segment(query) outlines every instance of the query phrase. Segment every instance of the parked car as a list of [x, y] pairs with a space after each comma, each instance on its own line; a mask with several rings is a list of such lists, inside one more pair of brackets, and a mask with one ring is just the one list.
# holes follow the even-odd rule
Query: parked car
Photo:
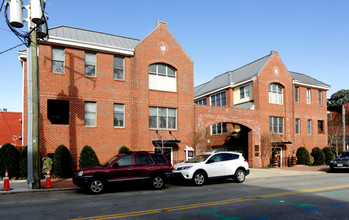
[[123, 154], [117, 155], [100, 166], [96, 167], [81, 169], [75, 172], [73, 179], [74, 184], [88, 189], [93, 193], [102, 193], [107, 185], [118, 182], [131, 181], [147, 181], [155, 189], [161, 189], [164, 187], [168, 177], [172, 174], [171, 172], [173, 167], [166, 157], [162, 154], [152, 153], [141, 151], [143, 152], [131, 152], [127, 154]]
[[345, 151], [337, 158], [331, 160], [329, 165], [332, 171], [339, 169], [348, 169], [349, 167], [349, 150]]
[[211, 152], [203, 153], [194, 157], [186, 162], [174, 165], [173, 172], [175, 178], [180, 179], [191, 180], [194, 184], [199, 186], [204, 184], [207, 179], [220, 178], [233, 178], [236, 182], [240, 183], [244, 182], [245, 178], [250, 172], [248, 163], [242, 155], [243, 154], [235, 152], [227, 151], [220, 151], [216, 152]]

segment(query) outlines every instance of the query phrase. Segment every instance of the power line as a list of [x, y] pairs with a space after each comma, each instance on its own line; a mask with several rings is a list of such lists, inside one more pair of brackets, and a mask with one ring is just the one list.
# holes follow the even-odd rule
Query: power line
[[0, 54], [2, 54], [16, 48], [20, 46], [25, 45], [24, 43], [17, 45], [4, 51], [0, 52]]
[[3, 0], [3, 1], [0, 8], [0, 13], [4, 4], [5, 0]]

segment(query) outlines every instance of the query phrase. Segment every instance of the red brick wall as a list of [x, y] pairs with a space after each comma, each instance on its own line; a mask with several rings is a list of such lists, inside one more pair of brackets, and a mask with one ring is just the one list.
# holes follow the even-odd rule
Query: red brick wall
[[[113, 80], [113, 54], [96, 52], [97, 65], [96, 70], [96, 77], [85, 77], [84, 72], [84, 50], [73, 48], [65, 48], [65, 73], [61, 74], [51, 72], [51, 55], [52, 45], [39, 44], [40, 88], [40, 136], [40, 147], [42, 156], [53, 153], [60, 144], [64, 144], [69, 149], [75, 164], [82, 149], [86, 145], [92, 146], [101, 162], [116, 154], [121, 146], [125, 145], [132, 150], [153, 150], [152, 139], [159, 139], [154, 130], [149, 128], [149, 106], [177, 108], [177, 129], [170, 135], [168, 131], [162, 133], [164, 138], [181, 140], [178, 151], [173, 153], [174, 161], [184, 160], [185, 156], [184, 151], [185, 146], [195, 146], [192, 136], [194, 130], [193, 83], [193, 64], [191, 60], [168, 30], [166, 23], [159, 23], [159, 26], [136, 47], [134, 57], [125, 57], [125, 80]], [[148, 80], [148, 65], [158, 62], [162, 62], [177, 68], [177, 92], [149, 91]], [[59, 125], [51, 124], [47, 117], [47, 99], [60, 99], [69, 100], [69, 125]], [[84, 127], [84, 101], [92, 101], [97, 103], [97, 127]], [[113, 121], [113, 103], [125, 104], [125, 128], [114, 128]], [[26, 87], [25, 83], [25, 94], [24, 103], [26, 116], [27, 112]], [[166, 45], [167, 49], [164, 53], [160, 49], [160, 45]]]

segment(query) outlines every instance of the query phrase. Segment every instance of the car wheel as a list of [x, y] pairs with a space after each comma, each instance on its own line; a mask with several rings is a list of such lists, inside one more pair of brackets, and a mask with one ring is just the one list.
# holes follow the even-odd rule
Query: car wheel
[[105, 182], [100, 179], [94, 179], [90, 182], [89, 187], [90, 191], [93, 193], [98, 194], [103, 192], [105, 188]]
[[241, 169], [237, 169], [235, 173], [235, 174], [234, 178], [236, 182], [241, 183], [245, 181], [245, 175], [246, 177], [245, 172], [245, 171]]
[[193, 175], [193, 179], [192, 179], [194, 184], [198, 186], [200, 186], [204, 185], [206, 178], [205, 174], [202, 172], [197, 172]]
[[151, 183], [153, 188], [156, 189], [160, 189], [164, 188], [165, 184], [164, 178], [163, 177], [159, 175], [160, 176], [156, 175], [158, 176], [154, 176], [151, 181], [152, 181]]

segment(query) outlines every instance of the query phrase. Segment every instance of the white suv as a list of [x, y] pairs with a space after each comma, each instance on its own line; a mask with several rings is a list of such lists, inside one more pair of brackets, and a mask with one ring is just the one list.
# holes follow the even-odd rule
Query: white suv
[[216, 152], [212, 152], [202, 153], [194, 157], [188, 161], [184, 163], [176, 164], [173, 169], [173, 173], [176, 178], [184, 179], [188, 180], [192, 180], [194, 184], [199, 186], [205, 183], [206, 179], [213, 178], [233, 178], [236, 182], [240, 183], [244, 181], [246, 176], [250, 173], [248, 162], [244, 158], [241, 153], [234, 152], [228, 151], [218, 151]]

